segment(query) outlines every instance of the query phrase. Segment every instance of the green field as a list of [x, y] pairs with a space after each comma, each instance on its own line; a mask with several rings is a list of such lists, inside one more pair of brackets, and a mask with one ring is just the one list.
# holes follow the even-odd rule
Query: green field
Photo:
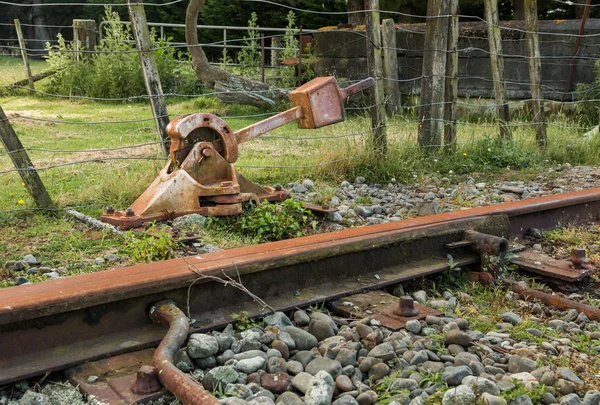
[[[434, 176], [447, 177], [456, 182], [469, 176], [484, 179], [510, 173], [512, 177], [530, 176], [541, 168], [560, 163], [598, 164], [600, 137], [583, 142], [576, 122], [556, 118], [548, 128], [549, 146], [544, 152], [537, 149], [533, 127], [519, 123], [514, 127], [515, 145], [507, 146], [496, 141], [497, 125], [484, 119], [470, 118], [470, 123], [458, 126], [458, 148], [452, 152], [432, 154], [419, 150], [416, 146], [418, 119], [414, 114], [390, 118], [387, 130], [389, 153], [386, 159], [374, 159], [369, 140], [370, 117], [360, 112], [348, 116], [345, 122], [316, 130], [302, 130], [291, 124], [242, 145], [236, 167], [247, 177], [262, 184], [271, 185], [310, 178], [315, 181], [323, 201], [333, 195], [332, 189], [341, 181], [363, 175], [370, 182], [384, 182], [394, 178], [406, 183]], [[51, 196], [59, 207], [74, 206], [85, 213], [98, 217], [106, 204], [125, 209], [150, 184], [164, 164], [150, 108], [145, 102], [98, 102], [30, 94], [27, 90], [5, 90], [0, 96], [0, 103], [25, 147], [33, 150], [28, 152]], [[8, 156], [0, 149], [0, 225], [3, 229], [0, 238], [0, 263], [27, 253], [44, 252], [45, 257], [58, 263], [66, 257], [74, 260], [122, 250], [122, 242], [110, 236], [75, 225], [70, 219], [24, 210], [35, 206]], [[197, 112], [214, 112], [224, 117], [267, 114], [253, 107], [224, 105], [213, 96], [200, 96], [187, 99], [167, 99], [171, 116]], [[1, 57], [0, 78], [6, 83], [23, 77], [19, 58]], [[237, 246], [249, 241], [208, 231], [206, 238], [223, 247]], [[247, 118], [224, 118], [234, 130], [258, 121], [265, 116]], [[35, 61], [34, 72], [44, 70], [44, 62]], [[44, 80], [35, 84], [37, 89], [44, 90]]]

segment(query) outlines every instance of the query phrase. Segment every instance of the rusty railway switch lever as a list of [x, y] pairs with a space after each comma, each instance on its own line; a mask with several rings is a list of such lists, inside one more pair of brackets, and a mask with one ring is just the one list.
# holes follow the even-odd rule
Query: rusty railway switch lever
[[220, 118], [212, 114], [198, 113], [181, 116], [171, 121], [167, 127], [167, 132], [171, 140], [170, 160], [154, 181], [126, 211], [108, 210], [102, 215], [101, 220], [126, 229], [139, 226], [148, 221], [159, 221], [193, 213], [215, 216], [242, 214], [242, 203], [252, 201], [258, 206], [264, 201], [283, 201], [289, 197], [289, 192], [283, 188], [262, 187], [253, 183], [236, 171], [233, 165], [238, 159], [238, 145], [291, 122], [297, 121], [299, 128], [314, 129], [344, 121], [344, 99], [374, 85], [374, 79], [369, 78], [340, 90], [335, 77], [319, 77], [290, 92], [292, 108], [235, 132]]

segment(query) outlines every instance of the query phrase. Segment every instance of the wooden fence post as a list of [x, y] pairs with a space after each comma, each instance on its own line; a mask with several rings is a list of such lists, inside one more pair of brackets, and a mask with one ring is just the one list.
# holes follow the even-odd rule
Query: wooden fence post
[[19, 43], [19, 45], [24, 65], [27, 77], [29, 88], [33, 90], [34, 88], [34, 81], [32, 75], [28, 58], [27, 50], [19, 19], [14, 19], [14, 23]]
[[45, 187], [22, 144], [16, 134], [1, 106], [0, 107], [0, 139], [9, 156], [18, 172], [28, 191], [39, 208], [47, 208], [52, 209], [54, 205]]
[[448, 30], [448, 52], [446, 62], [446, 71], [444, 101], [444, 144], [446, 149], [453, 149], [456, 144], [456, 104], [458, 89], [458, 48], [459, 28], [458, 5], [458, 0], [450, 0], [450, 7], [449, 11], [450, 19]]
[[444, 111], [446, 64], [448, 43], [449, 9], [449, 2], [445, 0], [429, 0], [427, 10], [428, 20], [427, 18], [423, 60], [419, 117], [418, 143], [422, 147], [426, 147], [428, 151], [434, 151], [441, 146], [442, 142]]
[[387, 109], [391, 115], [397, 113], [401, 110], [401, 97], [398, 80], [398, 70], [396, 42], [396, 34], [395, 23], [393, 19], [386, 19], [382, 21], [383, 62], [384, 86], [384, 92], [387, 102]]
[[533, 120], [536, 130], [536, 139], [539, 146], [544, 148], [547, 144], [546, 125], [543, 96], [541, 85], [541, 59], [538, 32], [537, 0], [525, 0], [525, 14], [529, 63], [529, 69], [531, 92], [531, 102], [533, 113]]
[[86, 57], [89, 57], [96, 48], [96, 22], [92, 20], [73, 19], [73, 40], [76, 53], [76, 58], [78, 61]]
[[153, 49], [143, 5], [140, 0], [128, 0], [128, 7], [134, 36], [139, 55], [147, 91], [150, 101], [159, 137], [165, 153], [169, 155], [170, 143], [169, 138], [166, 132], [166, 128], [169, 122], [169, 118], [158, 71], [154, 57]]
[[494, 83], [495, 100], [499, 117], [499, 123], [500, 137], [504, 139], [512, 139], [512, 134], [509, 126], [510, 116], [506, 86], [504, 79], [504, 63], [502, 53], [501, 33], [499, 25], [498, 0], [484, 0], [485, 13], [488, 29], [488, 37], [490, 56], [492, 76]]
[[375, 86], [371, 88], [369, 94], [370, 96], [373, 146], [374, 146], [376, 155], [382, 157], [387, 154], [386, 122], [386, 114], [384, 104], [385, 100], [383, 80], [383, 68], [381, 40], [381, 31], [379, 7], [379, 0], [365, 0], [364, 3], [367, 16], [366, 21], [366, 34], [367, 62], [369, 75], [375, 79]]

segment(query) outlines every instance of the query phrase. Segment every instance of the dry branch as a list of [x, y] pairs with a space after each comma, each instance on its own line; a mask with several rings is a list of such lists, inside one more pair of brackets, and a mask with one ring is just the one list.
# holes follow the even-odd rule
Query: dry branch
[[184, 260], [190, 270], [197, 274], [200, 277], [193, 281], [188, 288], [187, 305], [188, 318], [192, 319], [190, 312], [190, 296], [192, 286], [197, 282], [201, 280], [209, 280], [217, 282], [221, 284], [225, 287], [230, 286], [239, 290], [251, 297], [256, 302], [261, 305], [262, 309], [267, 309], [272, 312], [276, 312], [272, 307], [259, 297], [250, 291], [242, 284], [240, 275], [236, 266], [237, 280], [234, 279], [222, 270], [223, 278], [202, 273], [197, 267], [191, 264], [184, 258]]
[[[58, 71], [56, 70], [51, 69], [43, 72], [41, 72], [32, 76], [32, 82], [36, 82], [52, 75], [56, 73]], [[24, 86], [28, 85], [29, 81], [28, 77], [27, 79], [20, 80], [9, 85], [9, 86], [14, 87]]]
[[210, 65], [202, 47], [199, 45], [197, 23], [199, 13], [206, 0], [190, 0], [186, 15], [186, 40], [192, 60], [192, 67], [197, 77], [208, 87], [215, 90], [219, 99], [226, 103], [246, 104], [264, 108], [274, 105], [277, 100], [287, 100], [287, 91], [273, 88], [264, 83], [235, 75], [217, 67]]
[[112, 225], [102, 222], [94, 218], [81, 213], [75, 210], [71, 209], [67, 209], [64, 211], [78, 221], [84, 223], [93, 228], [103, 230], [107, 230], [116, 235], [123, 235], [123, 232], [119, 230]]

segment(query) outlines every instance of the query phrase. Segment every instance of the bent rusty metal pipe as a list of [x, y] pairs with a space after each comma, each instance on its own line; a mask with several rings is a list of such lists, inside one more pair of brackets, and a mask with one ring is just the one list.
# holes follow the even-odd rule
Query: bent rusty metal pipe
[[508, 242], [505, 238], [478, 232], [473, 230], [466, 230], [463, 234], [463, 238], [473, 243], [478, 252], [487, 254], [491, 254], [499, 256], [504, 256], [508, 249]]
[[511, 286], [513, 292], [517, 293], [521, 298], [526, 300], [537, 299], [543, 302], [544, 304], [549, 305], [561, 310], [575, 309], [579, 312], [583, 312], [590, 320], [600, 321], [600, 309], [565, 298], [557, 295], [553, 295], [548, 293], [530, 288], [518, 283], [508, 281]]
[[168, 325], [169, 330], [157, 349], [153, 357], [153, 363], [156, 369], [158, 375], [159, 381], [181, 401], [186, 405], [219, 405], [218, 400], [209, 393], [201, 386], [195, 382], [173, 364], [173, 360], [174, 356], [184, 343], [187, 338], [189, 331], [189, 323], [188, 319], [172, 300], [164, 300], [156, 303], [152, 306], [149, 312], [150, 318], [155, 322]]

